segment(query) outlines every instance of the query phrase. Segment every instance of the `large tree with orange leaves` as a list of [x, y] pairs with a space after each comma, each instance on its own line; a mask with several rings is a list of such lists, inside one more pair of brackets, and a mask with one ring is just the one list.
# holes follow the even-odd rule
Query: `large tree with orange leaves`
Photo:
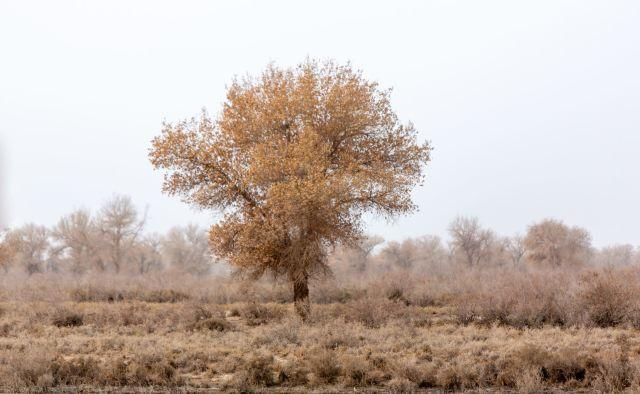
[[388, 218], [411, 212], [416, 208], [411, 199], [411, 190], [423, 180], [425, 164], [429, 161], [431, 148], [428, 143], [419, 143], [413, 124], [402, 124], [390, 104], [389, 92], [364, 78], [361, 72], [330, 62], [307, 61], [293, 69], [282, 69], [271, 65], [258, 77], [234, 81], [228, 89], [227, 99], [218, 118], [212, 119], [204, 113], [200, 118], [164, 125], [161, 135], [153, 140], [150, 157], [154, 167], [165, 171], [164, 191], [169, 194], [182, 196], [185, 201], [201, 208], [214, 208], [225, 215], [210, 231], [210, 244], [214, 253], [242, 271], [257, 277], [267, 273], [288, 278], [293, 285], [295, 310], [305, 320], [309, 313], [308, 280], [315, 275], [328, 273], [327, 251], [337, 244], [353, 244], [363, 236], [363, 213], [370, 212]]

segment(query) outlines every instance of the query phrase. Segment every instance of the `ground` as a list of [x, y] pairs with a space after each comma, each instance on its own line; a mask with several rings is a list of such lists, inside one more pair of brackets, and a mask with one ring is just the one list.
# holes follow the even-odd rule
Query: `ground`
[[4, 391], [64, 390], [109, 391], [223, 391], [410, 392], [419, 391], [542, 392], [561, 391], [608, 392], [639, 389], [637, 371], [640, 361], [640, 340], [636, 329], [563, 327], [519, 328], [497, 325], [462, 324], [451, 305], [419, 306], [399, 297], [349, 299], [313, 305], [312, 321], [304, 324], [296, 316], [288, 302], [212, 302], [177, 292], [151, 293], [120, 293], [115, 296], [94, 295], [91, 291], [79, 294], [76, 288], [71, 300], [13, 300], [0, 304], [0, 379]]

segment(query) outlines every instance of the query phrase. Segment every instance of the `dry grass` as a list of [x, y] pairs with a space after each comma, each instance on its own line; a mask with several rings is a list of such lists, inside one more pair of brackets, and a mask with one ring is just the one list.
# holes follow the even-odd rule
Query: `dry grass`
[[568, 273], [566, 272], [456, 272], [445, 278], [411, 277], [403, 281], [394, 276], [347, 283], [325, 282], [313, 289], [313, 297], [317, 300], [310, 323], [302, 324], [293, 314], [284, 285], [261, 282], [251, 289], [248, 283], [234, 284], [225, 279], [170, 278], [152, 277], [136, 281], [130, 278], [83, 278], [79, 281], [41, 276], [7, 284], [0, 303], [0, 382], [4, 391], [46, 391], [74, 387], [89, 390], [150, 390], [178, 388], [224, 389], [232, 391], [273, 390], [351, 391], [355, 388], [400, 393], [431, 389], [458, 391], [491, 389], [533, 393], [549, 390], [616, 392], [640, 391], [640, 339], [637, 334], [639, 291], [636, 270]]

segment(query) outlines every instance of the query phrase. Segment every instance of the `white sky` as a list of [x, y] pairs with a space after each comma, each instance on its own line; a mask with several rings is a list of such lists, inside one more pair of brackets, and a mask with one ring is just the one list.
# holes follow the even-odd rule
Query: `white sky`
[[392, 239], [431, 233], [443, 235], [450, 220], [457, 214], [474, 215], [503, 235], [522, 231], [532, 222], [550, 216], [590, 229], [597, 245], [621, 242], [640, 244], [640, 1], [473, 1], [237, 1], [50, 1], [0, 0], [0, 142], [5, 214], [12, 226], [31, 221], [49, 225], [77, 207], [96, 208], [114, 193], [129, 194], [140, 207], [150, 206], [150, 230], [163, 231], [176, 224], [213, 222], [213, 214], [194, 212], [178, 200], [161, 195], [161, 176], [148, 164], [147, 149], [163, 120], [173, 121], [198, 114], [202, 106], [216, 114], [223, 99], [226, 84], [237, 74], [257, 73], [271, 60], [282, 66], [295, 65], [308, 56], [350, 61], [369, 77], [394, 90], [393, 101], [402, 119], [411, 121], [436, 148], [425, 186], [414, 193], [421, 212], [391, 224], [372, 219], [368, 230]]

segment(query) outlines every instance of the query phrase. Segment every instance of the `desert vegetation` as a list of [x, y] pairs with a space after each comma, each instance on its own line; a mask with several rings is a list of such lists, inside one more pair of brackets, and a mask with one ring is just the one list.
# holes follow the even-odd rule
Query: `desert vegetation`
[[[105, 235], [104, 211], [68, 215], [52, 228], [30, 225], [7, 232], [2, 243], [4, 273], [0, 278], [0, 381], [5, 391], [65, 390], [83, 387], [88, 390], [153, 390], [297, 391], [338, 392], [360, 390], [391, 392], [486, 390], [525, 392], [562, 391], [636, 392], [640, 387], [640, 343], [636, 337], [640, 324], [640, 252], [631, 246], [593, 247], [587, 231], [548, 219], [531, 225], [523, 236], [504, 237], [485, 227], [475, 218], [455, 218], [445, 239], [429, 236], [388, 243], [376, 236], [366, 237], [353, 247], [336, 247], [326, 261], [334, 274], [311, 283], [310, 298], [315, 305], [305, 321], [293, 310], [294, 295], [287, 278], [266, 277], [255, 281], [210, 256], [203, 231], [191, 225], [154, 238], [157, 243], [153, 268], [140, 270], [139, 252], [151, 237], [145, 233], [143, 221], [131, 204], [120, 252], [114, 252], [113, 235]], [[540, 259], [541, 251], [561, 249], [557, 259]], [[104, 260], [77, 258], [85, 251]], [[113, 256], [122, 256], [119, 269], [112, 261]]]

